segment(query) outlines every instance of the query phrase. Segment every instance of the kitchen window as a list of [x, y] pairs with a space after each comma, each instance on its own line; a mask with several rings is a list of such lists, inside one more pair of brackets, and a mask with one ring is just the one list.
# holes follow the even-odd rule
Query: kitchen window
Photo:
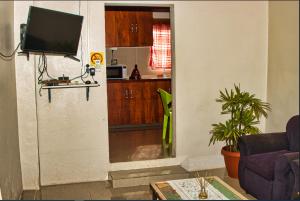
[[167, 69], [171, 69], [171, 33], [170, 24], [165, 24], [159, 23], [153, 25], [153, 45], [150, 49], [150, 53], [149, 66], [154, 70], [163, 69], [163, 68]]

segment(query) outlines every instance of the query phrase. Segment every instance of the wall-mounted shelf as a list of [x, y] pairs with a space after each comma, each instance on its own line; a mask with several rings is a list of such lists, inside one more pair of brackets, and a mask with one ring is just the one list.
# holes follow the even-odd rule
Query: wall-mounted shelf
[[51, 90], [54, 89], [72, 88], [81, 88], [85, 87], [86, 89], [86, 99], [88, 102], [89, 98], [89, 88], [92, 87], [98, 87], [101, 85], [97, 84], [70, 84], [68, 85], [49, 86], [42, 86], [42, 89], [47, 89], [48, 91], [48, 100], [50, 104], [51, 102]]

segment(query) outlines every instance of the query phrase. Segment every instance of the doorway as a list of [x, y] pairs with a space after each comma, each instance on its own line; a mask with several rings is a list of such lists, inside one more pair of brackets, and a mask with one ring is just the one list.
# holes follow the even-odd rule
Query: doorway
[[[169, 132], [170, 126], [167, 126], [167, 132], [166, 139], [162, 141], [163, 123], [164, 111], [160, 95], [157, 91], [160, 88], [172, 94], [174, 76], [174, 57], [174, 32], [172, 20], [172, 6], [131, 6], [127, 5], [117, 6], [110, 4], [105, 6], [106, 40], [107, 82], [108, 108], [109, 144], [109, 158], [111, 163], [122, 162], [157, 159], [175, 157], [175, 133], [173, 128], [173, 143], [169, 143]], [[156, 58], [159, 49], [155, 49], [155, 44], [163, 43], [163, 59]], [[129, 79], [136, 65], [139, 72], [141, 79]], [[109, 76], [114, 68], [124, 69], [115, 77]], [[166, 48], [170, 49], [167, 53]], [[167, 35], [169, 39], [164, 38]]]

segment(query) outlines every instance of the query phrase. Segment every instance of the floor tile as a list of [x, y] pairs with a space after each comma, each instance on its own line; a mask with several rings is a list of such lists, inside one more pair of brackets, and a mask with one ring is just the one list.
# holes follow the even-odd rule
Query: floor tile
[[[36, 199], [41, 200], [81, 200], [107, 200], [111, 199], [116, 200], [152, 200], [152, 193], [150, 190], [149, 185], [145, 185], [130, 187], [116, 188], [112, 188], [110, 181], [100, 181], [98, 182], [92, 182], [72, 184], [59, 185], [49, 186], [43, 186], [40, 191], [24, 191], [22, 197], [23, 200], [32, 200]], [[239, 180], [228, 177], [225, 168], [217, 168], [219, 169], [205, 170], [199, 171], [200, 176], [218, 176], [224, 180], [228, 184], [249, 199], [256, 199], [250, 195], [245, 193], [239, 185]], [[186, 178], [195, 176], [195, 172], [189, 172]]]
[[227, 178], [226, 176], [223, 180], [232, 187], [243, 195], [249, 199], [254, 200], [255, 200], [255, 198], [249, 194], [248, 194], [240, 187], [238, 179], [235, 179], [227, 176]]
[[42, 196], [45, 196], [45, 199], [49, 199], [54, 200], [58, 199], [71, 200], [90, 200], [91, 198], [90, 192], [88, 187], [89, 187], [88, 183], [78, 183], [80, 184], [75, 184], [59, 185], [43, 187], [42, 188], [43, 191]]
[[111, 199], [111, 184], [107, 181], [101, 181], [97, 182], [90, 182], [88, 189], [89, 189], [90, 195], [92, 200], [110, 199]]
[[217, 176], [222, 179], [228, 176], [227, 173], [226, 169], [224, 168], [215, 168], [217, 169], [202, 170], [198, 171], [194, 171], [190, 172], [190, 177], [194, 177], [198, 174], [197, 173], [201, 176]]
[[26, 190], [28, 191], [24, 191], [22, 195], [22, 200], [31, 200], [37, 197], [38, 197], [39, 191], [33, 190]]
[[152, 193], [151, 193], [149, 185], [142, 185], [144, 186], [127, 187], [111, 189], [112, 194], [111, 199], [112, 199], [121, 200], [119, 199], [128, 200], [151, 200], [152, 198]]
[[162, 128], [151, 128], [137, 129], [139, 128], [134, 129], [130, 129], [124, 129], [110, 130], [109, 135], [109, 154], [110, 162], [114, 163], [115, 162], [123, 162], [145, 160], [151, 160], [156, 159], [167, 158], [172, 156], [171, 150], [171, 146], [167, 146], [167, 144], [162, 142]]

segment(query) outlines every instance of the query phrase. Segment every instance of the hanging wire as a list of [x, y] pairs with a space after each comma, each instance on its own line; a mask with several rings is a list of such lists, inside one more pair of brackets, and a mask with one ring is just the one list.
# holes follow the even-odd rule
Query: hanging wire
[[49, 75], [48, 70], [47, 62], [47, 58], [45, 54], [44, 55], [44, 65], [45, 71], [48, 77], [48, 78], [52, 79], [56, 79], [52, 77], [54, 76]]
[[21, 42], [19, 42], [19, 43], [15, 49], [12, 54], [8, 55], [6, 55], [0, 52], [0, 58], [4, 60], [9, 61], [13, 59], [13, 57], [20, 46]]
[[43, 62], [42, 55], [39, 56], [38, 69], [39, 73], [38, 78], [38, 84], [41, 84], [41, 82], [43, 79], [44, 68], [43, 67]]
[[[87, 72], [85, 65], [84, 67], [83, 56], [83, 45], [82, 32], [80, 35], [80, 43], [81, 59], [81, 68], [82, 66], [80, 73], [80, 75], [71, 79], [70, 80], [70, 81], [74, 80], [78, 78], [82, 78], [80, 79], [84, 82], [86, 82], [82, 79], [85, 78], [88, 76], [88, 75], [85, 77], [82, 76], [84, 76], [88, 73]], [[78, 3], [78, 12], [80, 16], [81, 14], [81, 0], [79, 0]], [[84, 73], [81, 72], [84, 71]]]
[[[82, 38], [82, 33], [80, 33], [80, 40], [81, 46], [80, 44], [81, 52], [81, 67], [84, 67], [83, 60], [83, 47], [82, 43], [83, 45]], [[79, 8], [79, 15], [81, 15], [81, 0], [79, 0], [78, 8], [79, 6], [78, 10]]]
[[46, 72], [47, 77], [51, 79], [56, 79], [48, 73], [47, 66], [48, 68], [47, 63], [47, 58], [45, 54], [43, 52], [42, 55], [39, 56], [38, 67], [38, 73], [39, 71], [38, 80], [38, 84], [40, 85], [39, 94], [41, 96], [42, 96], [41, 92], [43, 79], [44, 79], [44, 75]]
[[42, 96], [41, 92], [42, 88], [42, 84], [43, 76], [45, 70], [43, 66], [44, 66], [43, 62], [44, 63], [43, 55], [41, 55], [39, 56], [38, 69], [39, 74], [38, 79], [38, 83], [40, 86], [39, 91], [39, 95]]

